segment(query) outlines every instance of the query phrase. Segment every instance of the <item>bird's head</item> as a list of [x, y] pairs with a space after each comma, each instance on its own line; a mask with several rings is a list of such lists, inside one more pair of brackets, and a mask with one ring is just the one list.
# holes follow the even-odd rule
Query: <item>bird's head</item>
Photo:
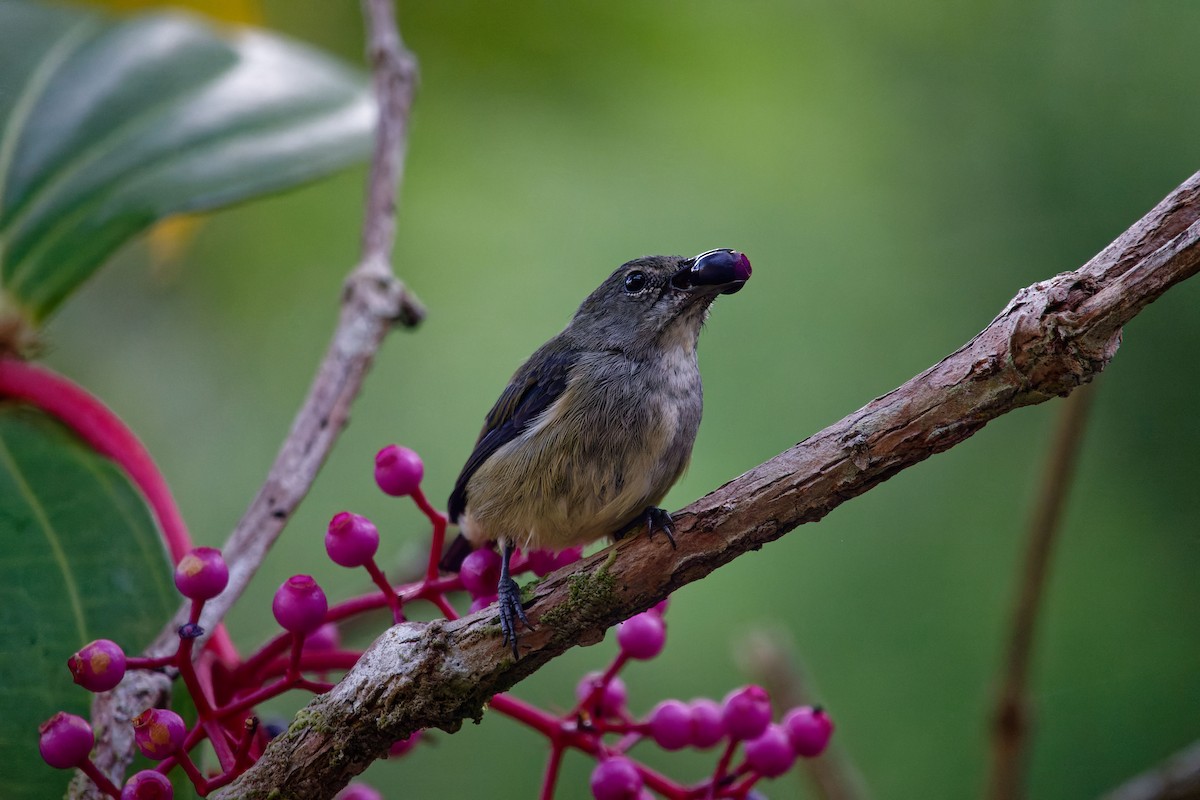
[[728, 249], [714, 249], [691, 258], [679, 256], [649, 256], [629, 261], [613, 272], [581, 305], [568, 329], [572, 337], [593, 348], [632, 351], [678, 343], [686, 347], [693, 346], [712, 302], [719, 295], [738, 292], [750, 277], [751, 265], [744, 253]]

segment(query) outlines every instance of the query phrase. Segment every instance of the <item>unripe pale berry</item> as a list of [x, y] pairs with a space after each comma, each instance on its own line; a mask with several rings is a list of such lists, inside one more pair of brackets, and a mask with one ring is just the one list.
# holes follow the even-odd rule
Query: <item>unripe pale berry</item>
[[713, 747], [725, 738], [726, 732], [721, 705], [709, 698], [698, 698], [691, 701], [690, 706], [692, 718], [692, 728], [690, 744], [699, 749], [707, 749]]
[[115, 643], [106, 639], [94, 640], [68, 659], [68, 667], [75, 683], [92, 692], [102, 692], [110, 690], [119, 684], [124, 675], [126, 667], [126, 657], [122, 649]]
[[770, 724], [761, 735], [745, 743], [745, 755], [748, 762], [755, 771], [768, 778], [778, 777], [790, 770], [796, 760], [796, 753], [784, 728], [777, 724]]
[[94, 734], [88, 722], [81, 717], [63, 712], [58, 712], [39, 727], [39, 749], [42, 757], [51, 767], [62, 769], [77, 767], [86, 761], [94, 744]]
[[156, 761], [163, 760], [176, 752], [183, 743], [187, 731], [186, 726], [180, 715], [168, 709], [150, 708], [132, 719], [136, 744], [144, 756]]
[[723, 719], [727, 733], [735, 740], [747, 740], [756, 738], [761, 735], [771, 721], [772, 711], [767, 693], [763, 688], [756, 685], [750, 685], [730, 692], [723, 701]]
[[465, 587], [473, 597], [496, 594], [501, 567], [502, 557], [496, 552], [488, 548], [480, 548], [469, 553], [462, 562], [459, 573]]
[[361, 567], [372, 560], [378, 548], [380, 540], [377, 528], [368, 518], [348, 512], [340, 512], [331, 519], [325, 537], [325, 546], [330, 559], [342, 567]]
[[665, 643], [665, 624], [661, 616], [653, 612], [643, 612], [617, 625], [617, 641], [622, 652], [630, 658], [641, 660], [653, 658], [660, 653]]
[[616, 756], [601, 761], [592, 772], [590, 783], [593, 796], [596, 800], [637, 800], [643, 788], [643, 780], [631, 760], [622, 756]]
[[378, 452], [375, 459], [375, 479], [381, 490], [392, 496], [403, 496], [412, 494], [418, 488], [423, 477], [424, 467], [421, 459], [415, 451], [393, 444], [385, 447]]
[[274, 597], [272, 607], [275, 618], [284, 629], [297, 634], [307, 634], [317, 629], [322, 623], [328, 607], [326, 596], [312, 576], [300, 574], [287, 579], [277, 591]]
[[647, 720], [650, 735], [656, 743], [665, 750], [672, 751], [682, 749], [691, 743], [693, 732], [693, 718], [691, 708], [688, 704], [676, 699], [668, 699], [660, 702], [651, 710]]
[[186, 597], [193, 600], [207, 600], [220, 594], [227, 585], [229, 575], [227, 566], [219, 550], [211, 547], [198, 547], [184, 555], [176, 567], [174, 577], [177, 588]]
[[[603, 689], [597, 702], [598, 708], [586, 709], [591, 713], [597, 713], [601, 717], [615, 717], [620, 715], [626, 705], [628, 694], [624, 683], [619, 677], [614, 676]], [[587, 674], [576, 685], [575, 695], [578, 702], [586, 700], [603, 676], [603, 672], [595, 671]]]
[[121, 800], [174, 800], [173, 787], [168, 778], [163, 774], [155, 770], [143, 770], [132, 776], [126, 783], [121, 793]]
[[834, 725], [826, 713], [818, 707], [805, 706], [792, 709], [784, 717], [781, 724], [787, 733], [793, 748], [798, 755], [804, 757], [814, 757], [820, 755], [828, 745], [834, 729]]
[[383, 800], [383, 795], [374, 788], [362, 783], [354, 783], [347, 786], [335, 796], [335, 800]]

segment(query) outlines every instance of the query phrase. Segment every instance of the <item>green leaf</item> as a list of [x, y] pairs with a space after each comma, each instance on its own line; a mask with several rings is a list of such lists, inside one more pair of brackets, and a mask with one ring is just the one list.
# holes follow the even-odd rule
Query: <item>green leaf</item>
[[367, 155], [375, 110], [363, 77], [314, 50], [266, 33], [245, 29], [217, 30], [199, 18], [172, 13], [113, 20], [76, 10], [23, 2], [0, 2], [0, 310], [39, 323], [119, 246], [157, 220], [175, 213], [210, 209], [321, 176]]
[[37, 751], [37, 726], [59, 709], [87, 717], [91, 694], [73, 684], [65, 662], [77, 648], [96, 638], [110, 638], [131, 653], [139, 653], [178, 605], [168, 558], [154, 522], [142, 498], [114, 463], [96, 454], [58, 422], [30, 408], [0, 402], [0, 709], [0, 750], [7, 770], [2, 782], [4, 798], [46, 798], [60, 795], [70, 776], [45, 765]]

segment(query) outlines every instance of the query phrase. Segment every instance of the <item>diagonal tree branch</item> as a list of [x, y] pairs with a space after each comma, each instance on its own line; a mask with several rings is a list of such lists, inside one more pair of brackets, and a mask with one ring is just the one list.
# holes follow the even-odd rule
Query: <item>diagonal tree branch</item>
[[216, 797], [327, 798], [396, 741], [425, 726], [456, 730], [466, 718], [479, 718], [489, 697], [510, 687], [571, 646], [599, 641], [607, 627], [651, 606], [672, 591], [807, 522], [817, 521], [843, 502], [870, 489], [904, 469], [961, 442], [1003, 413], [1071, 392], [1104, 369], [1118, 349], [1123, 325], [1170, 287], [1200, 271], [1200, 175], [1195, 174], [1085, 266], [1027, 287], [977, 336], [937, 364], [849, 416], [701, 498], [676, 515], [679, 549], [670, 551], [647, 537], [634, 537], [544, 579], [525, 595], [536, 630], [521, 637], [528, 650], [515, 663], [502, 646], [494, 612], [484, 611], [458, 620], [402, 624], [385, 631], [337, 687], [309, 703], [286, 734], [276, 738], [256, 765]]
[[1134, 777], [1103, 796], [1102, 800], [1195, 800], [1200, 797], [1200, 742], [1194, 742], [1165, 761]]
[[[200, 622], [208, 637], [243, 592], [268, 551], [307, 492], [346, 423], [350, 409], [385, 335], [397, 324], [412, 328], [424, 318], [424, 308], [392, 271], [391, 257], [395, 236], [395, 195], [402, 176], [410, 110], [416, 86], [416, 61], [404, 48], [397, 30], [391, 0], [364, 0], [368, 29], [368, 56], [372, 65], [379, 114], [364, 215], [361, 257], [344, 284], [338, 323], [306, 397], [262, 486], [221, 550], [231, 572], [227, 589], [205, 605]], [[91, 715], [99, 744], [92, 759], [103, 772], [118, 781], [135, 753], [130, 719], [148, 707], [163, 705], [171, 687], [167, 675], [141, 671], [130, 674], [116, 690], [96, 696]], [[189, 603], [184, 603], [145, 653], [155, 657], [173, 652], [178, 645], [177, 629], [188, 620]], [[92, 782], [80, 776], [72, 784], [71, 796], [100, 797]]]

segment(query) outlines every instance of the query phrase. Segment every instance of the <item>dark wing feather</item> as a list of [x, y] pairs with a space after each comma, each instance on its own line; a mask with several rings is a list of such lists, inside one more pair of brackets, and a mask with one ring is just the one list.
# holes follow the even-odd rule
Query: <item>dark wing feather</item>
[[456, 482], [448, 503], [449, 518], [455, 523], [467, 506], [467, 484], [478, 468], [498, 449], [521, 434], [565, 391], [568, 383], [570, 370], [577, 359], [576, 353], [566, 352], [543, 354], [553, 343], [548, 343], [531, 357], [519, 370], [487, 416], [480, 437]]

